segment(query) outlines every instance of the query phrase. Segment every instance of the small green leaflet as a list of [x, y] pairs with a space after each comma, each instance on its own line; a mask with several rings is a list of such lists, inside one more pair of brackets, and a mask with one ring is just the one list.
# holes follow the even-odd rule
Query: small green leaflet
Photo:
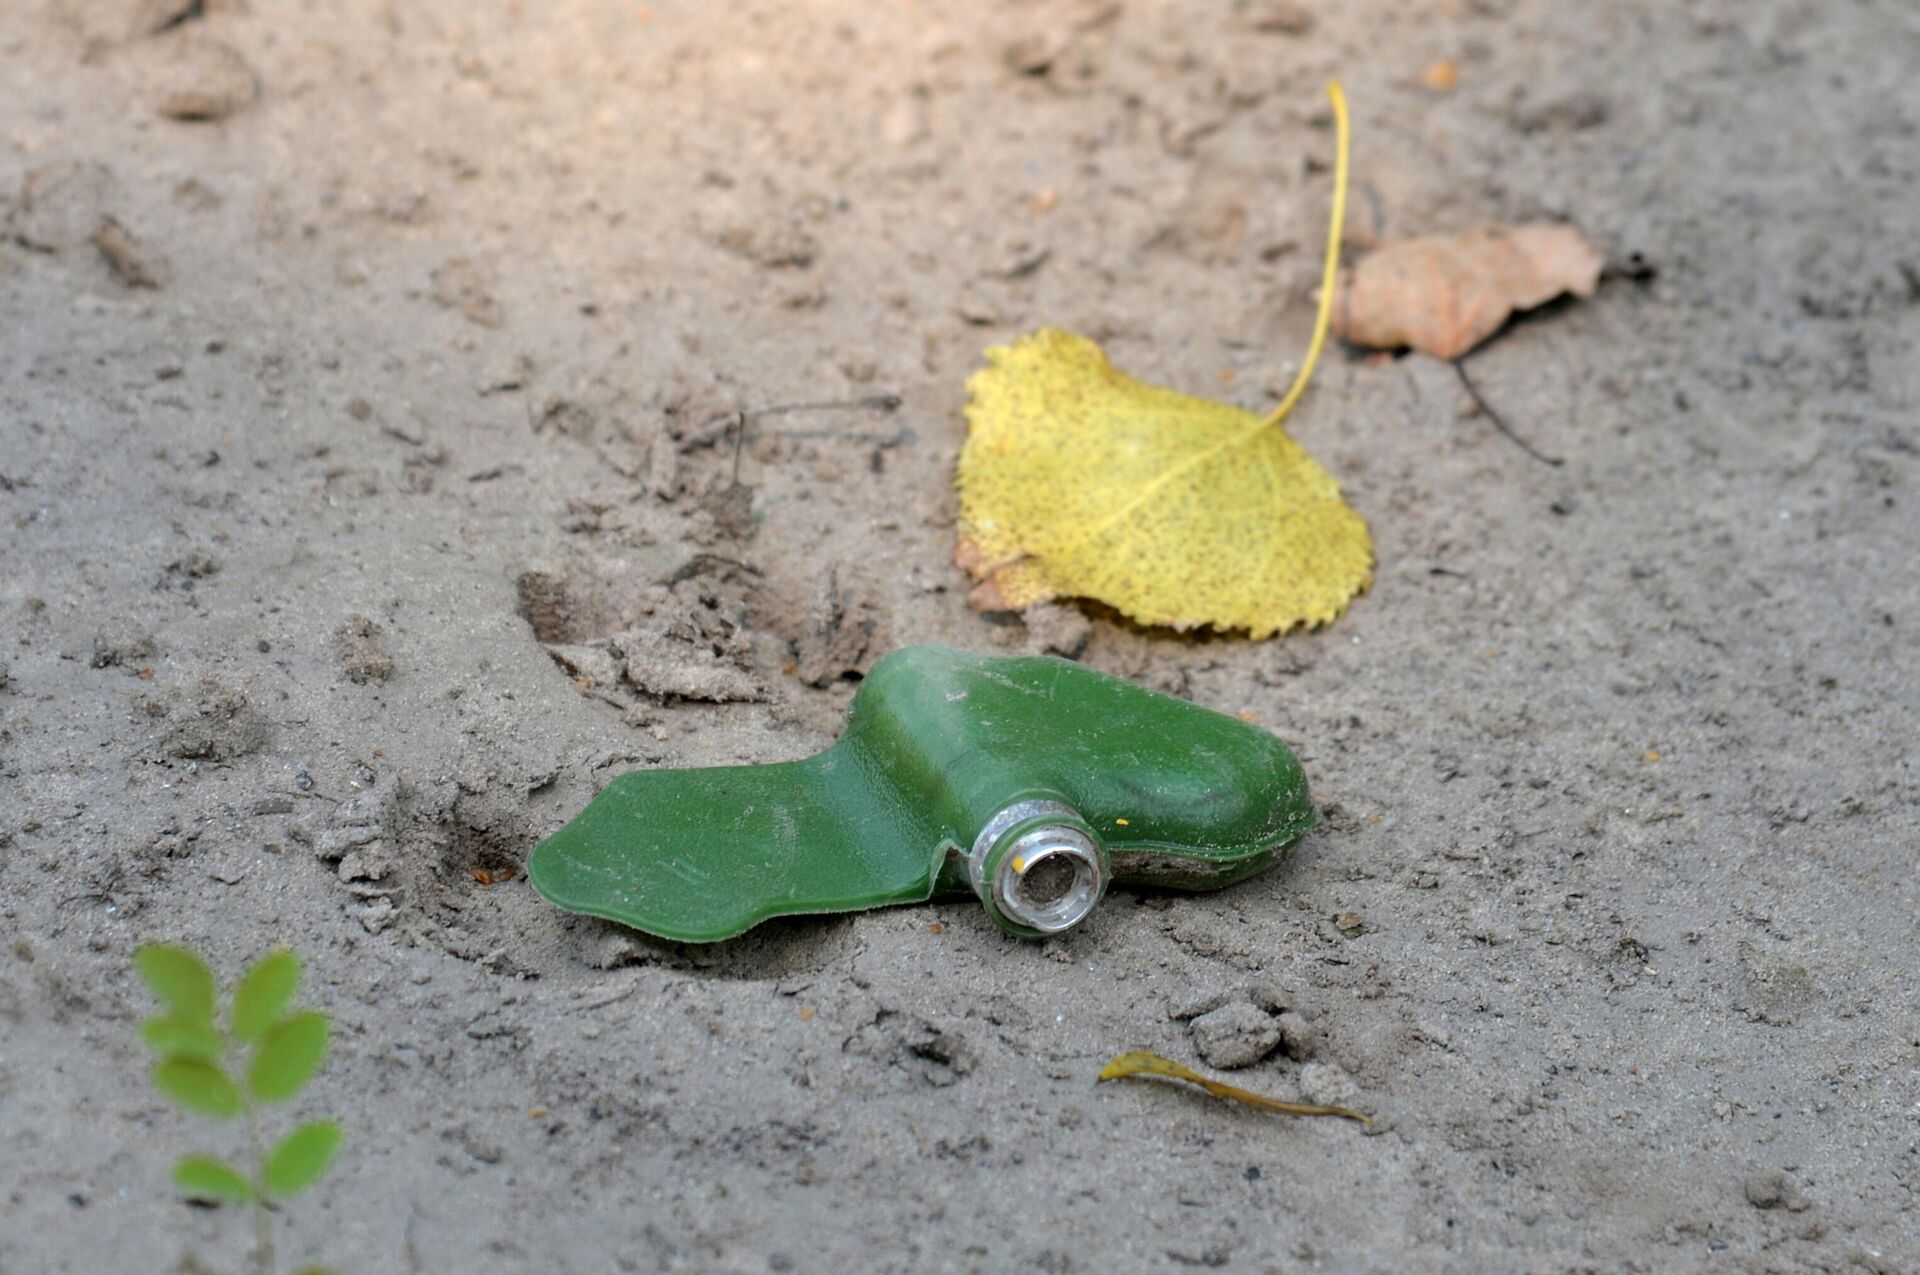
[[173, 1172], [174, 1181], [186, 1194], [196, 1199], [246, 1201], [253, 1199], [253, 1189], [243, 1175], [220, 1160], [208, 1156], [192, 1155], [179, 1160]]
[[217, 1063], [223, 1047], [218, 1033], [209, 1025], [184, 1021], [166, 1014], [147, 1019], [142, 1028], [142, 1037], [146, 1044], [165, 1059], [182, 1058]]
[[320, 1013], [308, 1011], [291, 1016], [271, 1029], [260, 1043], [249, 1073], [248, 1083], [254, 1095], [265, 1102], [283, 1101], [297, 1093], [317, 1069], [326, 1047], [329, 1029], [326, 1017]]
[[235, 989], [232, 1012], [232, 1033], [237, 1040], [247, 1043], [259, 1041], [286, 1011], [301, 977], [300, 961], [291, 951], [280, 949], [268, 954], [253, 965], [242, 978]]
[[198, 956], [184, 948], [162, 944], [145, 944], [135, 954], [136, 967], [156, 997], [166, 1005], [173, 1017], [188, 1023], [212, 1025], [216, 987], [211, 972]]
[[239, 1113], [243, 1106], [241, 1093], [218, 1065], [203, 1060], [184, 1058], [170, 1058], [159, 1063], [153, 1073], [154, 1086], [182, 1107], [217, 1118], [230, 1118]]
[[325, 1172], [342, 1140], [342, 1131], [335, 1122], [321, 1121], [300, 1126], [275, 1146], [266, 1160], [264, 1176], [267, 1190], [277, 1196], [293, 1195], [309, 1186]]

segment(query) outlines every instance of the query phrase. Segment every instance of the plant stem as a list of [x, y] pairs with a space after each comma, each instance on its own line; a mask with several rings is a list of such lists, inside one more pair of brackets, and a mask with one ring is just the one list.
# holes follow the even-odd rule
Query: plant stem
[[245, 1109], [249, 1146], [252, 1154], [254, 1173], [252, 1209], [254, 1214], [256, 1242], [255, 1261], [257, 1275], [274, 1275], [276, 1262], [271, 1232], [271, 1221], [266, 1200], [265, 1153], [260, 1134], [259, 1112], [255, 1104], [249, 1098], [245, 1104]]
[[1338, 80], [1329, 83], [1327, 90], [1332, 106], [1336, 131], [1335, 169], [1333, 183], [1333, 198], [1318, 310], [1309, 347], [1293, 383], [1280, 403], [1264, 420], [1264, 425], [1275, 426], [1284, 420], [1304, 394], [1325, 343], [1333, 310], [1338, 279], [1338, 266], [1347, 194], [1350, 141], [1350, 124], [1346, 98]]

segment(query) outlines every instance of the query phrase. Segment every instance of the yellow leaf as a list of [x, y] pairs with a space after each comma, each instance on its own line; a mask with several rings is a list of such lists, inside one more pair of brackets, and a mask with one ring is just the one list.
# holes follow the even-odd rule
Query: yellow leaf
[[1368, 583], [1374, 554], [1365, 523], [1341, 499], [1337, 482], [1278, 427], [1299, 398], [1323, 344], [1331, 305], [1346, 184], [1347, 115], [1338, 84], [1330, 86], [1338, 132], [1334, 205], [1319, 318], [1303, 368], [1280, 406], [1267, 416], [1140, 382], [1115, 369], [1093, 341], [1052, 327], [987, 351], [988, 365], [969, 380], [969, 436], [958, 463], [961, 514], [956, 561], [980, 582], [973, 601], [981, 609], [1018, 609], [1057, 596], [1095, 598], [1144, 624], [1248, 630], [1255, 638], [1332, 621]]

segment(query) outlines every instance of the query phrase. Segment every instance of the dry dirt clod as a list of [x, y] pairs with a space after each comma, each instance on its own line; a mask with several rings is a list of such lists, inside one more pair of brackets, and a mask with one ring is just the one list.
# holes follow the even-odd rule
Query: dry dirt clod
[[1091, 623], [1077, 606], [1053, 602], [1042, 602], [1029, 607], [1020, 614], [1027, 631], [1027, 649], [1033, 654], [1054, 654], [1070, 659], [1078, 659], [1086, 650], [1092, 635]]
[[444, 263], [432, 272], [430, 279], [430, 296], [437, 305], [457, 312], [470, 321], [482, 327], [497, 328], [504, 324], [504, 312], [492, 293], [486, 274], [478, 264], [467, 258], [455, 258]]
[[656, 434], [649, 448], [646, 476], [646, 487], [649, 494], [662, 503], [672, 502], [681, 492], [680, 454], [674, 440], [663, 430]]
[[1251, 1066], [1267, 1056], [1282, 1040], [1282, 1029], [1276, 1018], [1249, 1001], [1235, 1000], [1194, 1018], [1190, 1027], [1196, 1050], [1205, 1061], [1218, 1068], [1229, 1069]]
[[1795, 1182], [1780, 1170], [1754, 1170], [1747, 1175], [1743, 1182], [1743, 1192], [1749, 1204], [1763, 1211], [1783, 1208], [1791, 1212], [1803, 1212], [1811, 1206]]
[[774, 223], [757, 226], [731, 225], [716, 235], [717, 245], [768, 269], [803, 269], [812, 265], [819, 251], [817, 241], [799, 225]]
[[208, 122], [224, 119], [252, 103], [260, 93], [259, 77], [239, 51], [217, 41], [193, 40], [180, 43], [163, 75], [163, 86], [155, 106], [162, 116], [185, 122]]
[[713, 648], [708, 640], [688, 641], [650, 625], [627, 630], [608, 639], [613, 652], [621, 659], [625, 680], [640, 692], [663, 699], [679, 699], [714, 703], [763, 702], [768, 694], [753, 674]]
[[334, 633], [334, 648], [341, 661], [342, 671], [349, 681], [362, 685], [390, 680], [395, 670], [394, 661], [385, 649], [384, 630], [373, 619], [357, 614], [348, 618]]
[[1257, 32], [1297, 36], [1306, 34], [1314, 27], [1316, 19], [1312, 11], [1289, 0], [1269, 0], [1265, 3], [1255, 3], [1246, 14], [1244, 20], [1249, 28]]
[[820, 581], [806, 631], [797, 644], [796, 667], [799, 678], [809, 686], [824, 687], [844, 677], [863, 674], [876, 657], [874, 636], [879, 624], [878, 610], [864, 592], [855, 586], [841, 587], [838, 567], [829, 567]]
[[204, 16], [205, 0], [134, 0], [129, 33], [136, 38], [157, 35]]
[[549, 644], [546, 648], [550, 657], [583, 688], [615, 686], [621, 675], [621, 665], [604, 643], [581, 643], [577, 644]]
[[1280, 1034], [1280, 1048], [1288, 1058], [1298, 1061], [1305, 1061], [1315, 1056], [1321, 1044], [1322, 1032], [1305, 1016], [1296, 1012], [1289, 1011], [1278, 1014], [1276, 1021]]
[[90, 241], [101, 253], [116, 276], [129, 287], [155, 289], [161, 287], [170, 273], [170, 266], [163, 255], [148, 246], [112, 216], [105, 216]]
[[1751, 1021], [1778, 1027], [1790, 1027], [1821, 1002], [1820, 989], [1808, 967], [1798, 962], [1771, 955], [1757, 945], [1743, 941], [1737, 949], [1737, 975], [1735, 1007]]
[[166, 756], [183, 760], [231, 761], [255, 753], [266, 745], [271, 730], [268, 721], [255, 709], [246, 691], [206, 677], [186, 701], [168, 706], [169, 721], [159, 740], [160, 751]]
[[90, 667], [97, 669], [119, 666], [131, 667], [151, 658], [156, 650], [155, 640], [150, 632], [126, 622], [111, 622], [99, 628], [93, 639]]
[[713, 519], [713, 526], [723, 538], [734, 541], [743, 541], [750, 537], [755, 525], [753, 506], [755, 491], [754, 486], [735, 480], [701, 498], [700, 507]]
[[1361, 1099], [1361, 1091], [1351, 1075], [1338, 1066], [1327, 1062], [1309, 1061], [1300, 1068], [1300, 1088], [1303, 1095], [1311, 1102], [1324, 1105], [1351, 1106]]
[[1019, 76], [1042, 77], [1048, 73], [1065, 48], [1067, 41], [1065, 34], [1056, 30], [1046, 30], [1027, 33], [1013, 38], [1002, 47], [1001, 60], [1006, 69]]
[[11, 217], [10, 230], [20, 245], [41, 252], [59, 252], [85, 243], [97, 233], [117, 192], [115, 176], [105, 166], [87, 161], [68, 160], [45, 164], [28, 172]]
[[1168, 1016], [1176, 1021], [1190, 1021], [1219, 1008], [1237, 997], [1237, 993], [1231, 989], [1209, 988], [1203, 986], [1189, 989], [1179, 994], [1169, 1003]]
[[612, 559], [581, 562], [562, 570], [531, 570], [518, 580], [521, 609], [537, 637], [560, 666], [600, 698], [622, 685], [649, 697], [719, 703], [763, 701], [768, 694], [754, 671], [752, 638], [743, 628], [743, 592], [736, 575], [752, 569], [703, 554], [675, 571], [672, 585], [650, 583], [634, 563]]
[[1166, 246], [1204, 265], [1227, 265], [1241, 260], [1247, 239], [1258, 178], [1250, 172], [1208, 165], [1196, 171], [1187, 192], [1170, 219], [1149, 241], [1151, 246]]
[[1611, 103], [1606, 96], [1592, 89], [1573, 89], [1538, 101], [1524, 101], [1513, 107], [1508, 116], [1510, 123], [1517, 131], [1528, 134], [1546, 131], [1573, 132], [1594, 128], [1606, 122], [1612, 111]]

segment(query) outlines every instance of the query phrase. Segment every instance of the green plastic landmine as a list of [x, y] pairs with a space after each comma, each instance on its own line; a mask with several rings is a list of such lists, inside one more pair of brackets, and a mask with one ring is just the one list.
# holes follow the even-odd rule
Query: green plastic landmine
[[790, 763], [628, 773], [613, 781], [579, 816], [533, 850], [527, 872], [538, 893], [561, 908], [617, 921], [665, 939], [703, 943], [732, 937], [773, 916], [838, 912], [925, 901], [936, 894], [974, 893], [1003, 930], [1029, 938], [1062, 932], [1083, 921], [1113, 882], [1195, 890], [1224, 887], [1258, 872], [1317, 821], [1301, 766], [1284, 744], [1254, 725], [1065, 661], [1046, 657], [990, 657], [933, 645], [896, 650], [875, 665], [852, 701], [846, 733], [823, 754]]

